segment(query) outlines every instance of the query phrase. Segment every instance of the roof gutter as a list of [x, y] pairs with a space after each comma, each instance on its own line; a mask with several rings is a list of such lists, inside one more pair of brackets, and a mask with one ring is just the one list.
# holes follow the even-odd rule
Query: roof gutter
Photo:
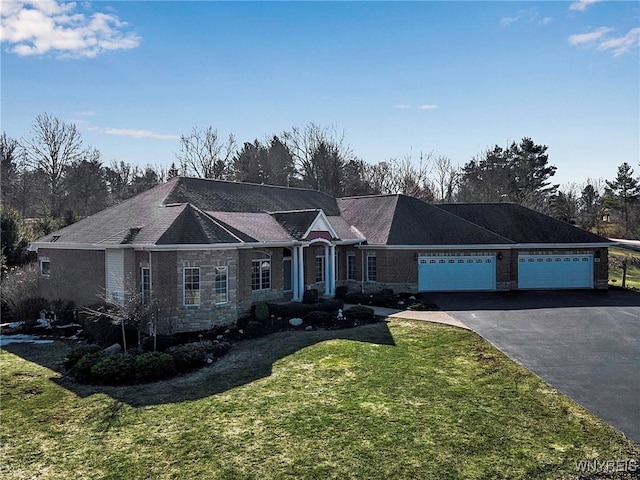
[[376, 245], [369, 244], [363, 245], [358, 245], [359, 248], [370, 250], [494, 250], [498, 249], [503, 250], [532, 249], [532, 248], [543, 249], [591, 248], [608, 247], [615, 246], [616, 242], [594, 242], [592, 243], [529, 243], [499, 244], [472, 244], [450, 245]]
[[[254, 242], [207, 244], [169, 244], [165, 245], [149, 244], [121, 244], [69, 243], [33, 242], [29, 244], [27, 251], [36, 252], [41, 248], [63, 250], [97, 250], [118, 249], [132, 249], [150, 251], [181, 251], [226, 250], [241, 249], [264, 248], [281, 248], [302, 245], [307, 246], [312, 242], [293, 240], [286, 241]], [[350, 240], [342, 240], [331, 242], [337, 245], [356, 245], [364, 241], [361, 239], [352, 239]]]

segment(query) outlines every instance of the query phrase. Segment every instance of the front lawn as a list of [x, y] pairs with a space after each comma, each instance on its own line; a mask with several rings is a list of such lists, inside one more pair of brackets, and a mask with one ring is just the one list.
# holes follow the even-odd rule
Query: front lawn
[[[635, 288], [640, 289], [640, 266], [631, 264], [627, 265], [626, 284], [626, 288]], [[622, 268], [610, 264], [609, 269], [609, 285], [622, 286]], [[630, 257], [640, 259], [640, 252], [636, 252], [632, 250], [614, 247], [609, 249], [609, 255], [613, 257]]]
[[472, 332], [448, 326], [401, 320], [344, 330], [284, 332], [235, 344], [230, 353], [208, 368], [176, 379], [138, 386], [116, 387], [77, 386], [52, 369], [67, 349], [61, 344], [31, 346], [15, 345], [0, 353], [2, 380], [2, 461], [0, 473], [3, 479], [230, 479], [238, 478], [353, 479], [500, 479], [577, 478], [576, 463], [588, 460], [639, 460], [640, 448], [509, 359]]

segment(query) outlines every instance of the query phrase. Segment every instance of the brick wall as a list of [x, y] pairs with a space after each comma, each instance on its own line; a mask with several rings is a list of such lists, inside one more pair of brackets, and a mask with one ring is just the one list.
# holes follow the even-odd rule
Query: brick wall
[[41, 283], [42, 295], [49, 300], [73, 300], [79, 309], [84, 306], [95, 305], [104, 299], [105, 289], [105, 252], [98, 250], [68, 250], [39, 248], [38, 253], [39, 262], [44, 259], [50, 261], [50, 277], [41, 277]]

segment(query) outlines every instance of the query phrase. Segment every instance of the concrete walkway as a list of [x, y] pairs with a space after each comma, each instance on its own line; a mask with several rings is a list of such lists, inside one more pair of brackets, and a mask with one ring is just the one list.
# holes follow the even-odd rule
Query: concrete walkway
[[[372, 308], [377, 316], [382, 316], [391, 318], [395, 318], [417, 320], [450, 325], [469, 330], [472, 330], [463, 323], [445, 312], [439, 311], [422, 311], [402, 310], [372, 306], [368, 308]], [[344, 305], [345, 310], [353, 306], [354, 305], [348, 304]]]

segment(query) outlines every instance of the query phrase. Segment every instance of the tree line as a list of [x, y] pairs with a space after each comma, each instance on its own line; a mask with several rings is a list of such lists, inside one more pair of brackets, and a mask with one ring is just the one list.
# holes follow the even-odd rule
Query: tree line
[[631, 164], [621, 163], [613, 180], [591, 179], [581, 185], [571, 184], [563, 188], [551, 182], [557, 168], [549, 163], [548, 146], [537, 144], [529, 137], [505, 146], [496, 145], [475, 156], [462, 166], [455, 166], [449, 157], [431, 152], [410, 153], [376, 163], [369, 163], [358, 157], [347, 142], [345, 133], [332, 126], [324, 127], [313, 123], [239, 145], [233, 134], [223, 135], [212, 127], [196, 128], [180, 137], [175, 161], [169, 168], [149, 165], [143, 167], [123, 161], [104, 161], [98, 149], [84, 145], [77, 126], [45, 113], [35, 118], [29, 138], [14, 139], [3, 133], [0, 139], [3, 268], [24, 262], [24, 243], [122, 201], [179, 175], [313, 189], [336, 197], [379, 194], [406, 194], [431, 202], [513, 202], [576, 224], [583, 228], [607, 235], [632, 238], [640, 235], [640, 177], [636, 177]]

